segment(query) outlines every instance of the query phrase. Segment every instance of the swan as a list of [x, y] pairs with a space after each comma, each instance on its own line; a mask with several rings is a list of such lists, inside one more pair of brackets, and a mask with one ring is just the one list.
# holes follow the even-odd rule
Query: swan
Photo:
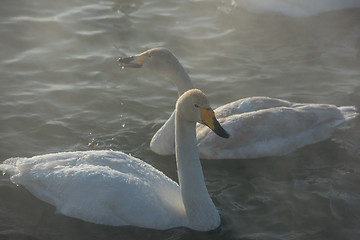
[[220, 224], [220, 217], [207, 191], [199, 158], [196, 145], [196, 137], [195, 122], [201, 122], [205, 124], [221, 137], [228, 138], [228, 134], [220, 125], [216, 119], [205, 94], [199, 90], [194, 89], [186, 92], [178, 99], [175, 112], [176, 146], [176, 157], [179, 181], [179, 185], [161, 172], [143, 161], [119, 151], [109, 151], [105, 150], [89, 151], [64, 152], [35, 156], [31, 158], [11, 158], [6, 160], [0, 165], [0, 169], [11, 176], [11, 181], [16, 184], [22, 185], [38, 198], [55, 206], [59, 213], [93, 223], [120, 226], [128, 225], [156, 229], [167, 229], [177, 227], [185, 227], [200, 231], [207, 231], [217, 228]]
[[[215, 111], [216, 117], [222, 125], [232, 136], [232, 141], [225, 141], [221, 138], [217, 138], [207, 129], [200, 125], [196, 126], [199, 154], [202, 159], [225, 159], [257, 158], [269, 156], [279, 156], [288, 154], [301, 147], [330, 138], [332, 133], [337, 126], [357, 116], [356, 108], [352, 106], [339, 107], [327, 104], [311, 104], [295, 103], [284, 100], [266, 97], [252, 97], [237, 100], [219, 107]], [[130, 57], [119, 58], [119, 63], [122, 68], [141, 68], [150, 69], [164, 75], [173, 81], [177, 88], [179, 96], [184, 92], [194, 87], [190, 78], [176, 57], [168, 50], [164, 48], [154, 48]], [[174, 154], [175, 129], [174, 112], [165, 123], [154, 135], [150, 143], [151, 151], [161, 155], [167, 155]]]
[[336, 11], [349, 8], [356, 8], [360, 7], [360, 2], [357, 0], [318, 0], [315, 2], [311, 0], [269, 0], [265, 1], [261, 0], [238, 0], [232, 2], [232, 5], [242, 8], [250, 12], [259, 13], [280, 13], [288, 16], [299, 17], [306, 17], [315, 15], [320, 14], [325, 12]]

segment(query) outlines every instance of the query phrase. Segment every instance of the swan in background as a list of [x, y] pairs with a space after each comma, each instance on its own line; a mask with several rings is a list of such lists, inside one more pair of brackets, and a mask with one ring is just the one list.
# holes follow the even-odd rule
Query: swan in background
[[358, 0], [299, 0], [240, 0], [230, 0], [233, 7], [239, 7], [251, 12], [258, 13], [280, 13], [288, 16], [299, 17], [305, 17], [322, 13], [330, 11], [334, 11], [349, 8], [356, 8], [360, 7], [360, 1]]
[[[357, 116], [356, 108], [352, 106], [337, 107], [333, 105], [323, 104], [306, 104], [294, 103], [283, 100], [265, 97], [251, 97], [238, 100], [221, 106], [215, 110], [216, 117], [226, 130], [231, 134], [232, 142], [217, 138], [207, 129], [201, 125], [197, 125], [197, 136], [200, 158], [207, 159], [256, 158], [268, 156], [278, 156], [287, 154], [306, 145], [315, 143], [330, 138], [335, 127]], [[169, 50], [162, 48], [154, 48], [134, 56], [119, 59], [120, 66], [124, 68], [147, 68], [164, 75], [173, 81], [177, 88], [179, 96], [187, 90], [194, 88], [190, 78], [178, 60]], [[160, 155], [174, 154], [175, 138], [175, 117], [173, 113], [163, 126], [156, 132], [151, 141], [150, 146], [151, 150]]]
[[217, 228], [220, 224], [220, 217], [207, 191], [199, 158], [196, 145], [196, 122], [203, 122], [221, 137], [229, 138], [228, 133], [219, 125], [209, 104], [207, 97], [199, 90], [193, 89], [185, 93], [178, 99], [175, 112], [176, 144], [176, 157], [180, 186], [158, 170], [138, 159], [118, 151], [92, 151], [62, 152], [37, 156], [30, 158], [10, 158], [0, 165], [0, 170], [10, 174], [13, 183], [22, 185], [38, 198], [55, 206], [59, 213], [94, 223], [118, 226], [129, 225], [147, 228], [160, 229], [167, 229], [181, 226], [201, 231], [207, 231]]

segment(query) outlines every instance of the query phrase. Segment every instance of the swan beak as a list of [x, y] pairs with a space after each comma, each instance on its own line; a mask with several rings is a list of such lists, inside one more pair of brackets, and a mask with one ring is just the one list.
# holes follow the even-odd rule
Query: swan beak
[[136, 55], [128, 57], [123, 58], [119, 58], [118, 61], [121, 67], [137, 68], [141, 68], [143, 65], [147, 57], [147, 54], [138, 54], [140, 55]]
[[229, 138], [230, 136], [228, 132], [223, 128], [217, 120], [214, 112], [211, 108], [207, 109], [200, 107], [201, 119], [205, 125], [206, 125], [215, 133], [219, 136], [225, 138]]

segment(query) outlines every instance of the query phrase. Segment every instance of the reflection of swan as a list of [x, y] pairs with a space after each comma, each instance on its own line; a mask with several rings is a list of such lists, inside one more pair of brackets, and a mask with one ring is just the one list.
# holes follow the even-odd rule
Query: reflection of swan
[[195, 122], [202, 122], [206, 124], [218, 134], [224, 137], [229, 136], [216, 120], [205, 95], [199, 90], [193, 90], [186, 92], [178, 101], [175, 112], [176, 138], [176, 155], [180, 186], [156, 169], [140, 160], [120, 152], [100, 151], [64, 152], [37, 156], [30, 158], [10, 158], [0, 165], [0, 169], [12, 175], [11, 179], [14, 183], [22, 185], [40, 199], [56, 206], [57, 210], [65, 215], [82, 219], [91, 222], [110, 225], [131, 225], [148, 228], [161, 229], [183, 226], [202, 231], [212, 230], [220, 225], [220, 218], [206, 188], [196, 146]]
[[339, 10], [349, 8], [355, 8], [360, 7], [360, 1], [358, 0], [299, 0], [265, 0], [267, 1], [259, 0], [232, 0], [232, 5], [237, 6], [251, 12], [260, 13], [266, 13], [271, 12], [279, 13], [290, 16], [301, 17], [318, 14], [325, 12]]
[[[232, 141], [225, 141], [221, 138], [217, 138], [207, 129], [202, 126], [198, 125], [197, 130], [197, 137], [200, 157], [208, 159], [239, 158], [254, 158], [268, 156], [284, 155], [301, 147], [329, 138], [335, 127], [357, 115], [355, 107], [337, 107], [333, 105], [319, 104], [301, 104], [288, 102], [283, 100], [264, 97], [252, 97], [238, 100], [215, 109], [216, 116], [219, 121], [232, 136]], [[155, 48], [131, 57], [119, 59], [120, 65], [124, 67], [138, 68], [142, 67], [154, 70], [165, 75], [173, 81], [177, 87], [179, 95], [193, 86], [190, 78], [174, 55], [168, 50], [161, 48]], [[151, 149], [156, 153], [164, 155], [174, 153], [174, 113], [153, 137], [150, 144]]]

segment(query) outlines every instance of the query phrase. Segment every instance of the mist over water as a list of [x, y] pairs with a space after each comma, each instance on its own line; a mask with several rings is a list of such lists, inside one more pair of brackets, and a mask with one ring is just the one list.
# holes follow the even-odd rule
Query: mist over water
[[[175, 106], [177, 91], [169, 80], [150, 71], [138, 69], [120, 69], [116, 58], [136, 54], [153, 47], [166, 47], [176, 55], [192, 78], [195, 86], [207, 94], [214, 108], [240, 98], [252, 96], [269, 96], [298, 102], [327, 103], [342, 106], [353, 105], [360, 109], [360, 1], [282, 1], [215, 1], [79, 1], [17, 1], [3, 0], [0, 9], [0, 82], [0, 161], [13, 157], [26, 157], [54, 152], [97, 149], [119, 150], [140, 158], [162, 171], [172, 179], [177, 180], [175, 156], [159, 156], [149, 150], [150, 138], [169, 117]], [[158, 239], [358, 239], [360, 235], [360, 149], [360, 117], [334, 133], [333, 139], [306, 147], [287, 156], [236, 160], [202, 161], [207, 188], [222, 218], [221, 228], [209, 233], [199, 233], [182, 228], [163, 231], [125, 227], [111, 227], [92, 224], [58, 214], [55, 208], [39, 200], [22, 187], [12, 184], [7, 175], [0, 176], [0, 239]]]

